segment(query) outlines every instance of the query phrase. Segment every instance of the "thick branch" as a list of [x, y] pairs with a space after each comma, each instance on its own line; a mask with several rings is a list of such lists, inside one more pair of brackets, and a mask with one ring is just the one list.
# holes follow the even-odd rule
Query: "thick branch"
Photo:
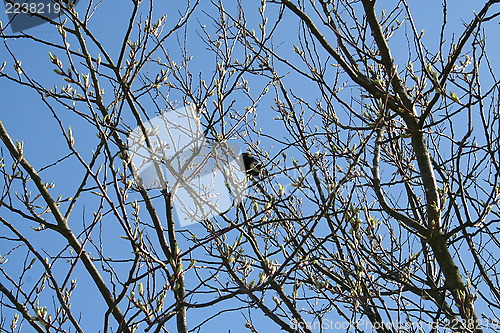
[[386, 201], [380, 185], [380, 173], [379, 169], [380, 151], [384, 130], [383, 128], [378, 128], [378, 135], [375, 144], [372, 171], [373, 178], [372, 182], [374, 191], [381, 206], [387, 214], [399, 221], [412, 233], [417, 233], [421, 237], [425, 237], [426, 233], [426, 229], [415, 220], [407, 216], [402, 214], [390, 207]]
[[[473, 306], [470, 294], [463, 282], [461, 274], [450, 253], [441, 225], [441, 209], [438, 188], [429, 152], [425, 140], [424, 134], [419, 127], [418, 118], [413, 110], [410, 114], [403, 116], [411, 138], [411, 142], [416, 158], [425, 193], [427, 217], [427, 240], [444, 275], [446, 288], [451, 291], [454, 300], [459, 308], [460, 315], [467, 323], [471, 318], [478, 324], [478, 319]], [[382, 58], [382, 63], [386, 66], [386, 70], [391, 77], [391, 83], [394, 90], [399, 96], [407, 110], [413, 107], [413, 103], [409, 99], [401, 80], [397, 74], [392, 57], [374, 10], [375, 0], [362, 0], [368, 21]], [[476, 326], [476, 332], [482, 332], [481, 328]]]
[[[0, 138], [3, 142], [16, 162], [18, 162], [30, 176], [50, 209], [52, 214], [57, 222], [57, 227], [53, 228], [64, 237], [65, 237], [69, 244], [79, 255], [86, 269], [91, 276], [93, 280], [110, 309], [111, 309], [115, 319], [120, 325], [124, 325], [126, 322], [125, 318], [115, 301], [105, 282], [88, 254], [84, 250], [77, 238], [68, 226], [67, 221], [55, 203], [44, 183], [33, 167], [24, 157], [22, 153], [14, 144], [11, 138], [7, 132], [2, 122], [0, 120]], [[121, 327], [123, 333], [128, 333], [131, 331], [126, 327]]]

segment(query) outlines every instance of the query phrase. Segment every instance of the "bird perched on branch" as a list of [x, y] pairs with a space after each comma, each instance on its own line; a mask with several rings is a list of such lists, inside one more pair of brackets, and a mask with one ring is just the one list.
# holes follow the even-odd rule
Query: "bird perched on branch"
[[257, 177], [264, 176], [268, 173], [267, 172], [264, 168], [264, 166], [249, 153], [247, 152], [243, 152], [245, 153], [242, 153], [243, 162], [247, 175], [251, 176], [252, 177]]

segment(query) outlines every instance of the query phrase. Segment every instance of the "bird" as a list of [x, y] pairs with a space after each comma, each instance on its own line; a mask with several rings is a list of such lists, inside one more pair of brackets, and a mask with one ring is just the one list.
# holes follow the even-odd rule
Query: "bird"
[[249, 153], [245, 152], [241, 154], [241, 155], [243, 159], [243, 162], [247, 176], [256, 177], [263, 176], [267, 174], [267, 172], [264, 168], [264, 166]]

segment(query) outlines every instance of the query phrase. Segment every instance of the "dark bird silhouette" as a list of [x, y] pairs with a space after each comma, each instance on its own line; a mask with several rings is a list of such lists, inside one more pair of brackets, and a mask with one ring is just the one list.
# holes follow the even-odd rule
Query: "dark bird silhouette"
[[242, 153], [244, 167], [247, 174], [248, 175], [252, 177], [257, 177], [262, 176], [267, 174], [267, 173], [262, 164], [253, 157], [250, 153], [246, 152]]

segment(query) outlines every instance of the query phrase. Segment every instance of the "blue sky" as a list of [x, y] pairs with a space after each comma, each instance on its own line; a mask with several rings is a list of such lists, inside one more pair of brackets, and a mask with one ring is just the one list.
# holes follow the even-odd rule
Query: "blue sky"
[[[4, 80], [0, 80], [0, 118], [14, 140], [24, 141], [25, 155], [29, 157], [30, 162], [38, 168], [45, 166], [64, 156], [65, 146], [57, 123], [38, 94], [23, 86]], [[124, 34], [131, 8], [129, 1], [103, 1], [94, 14], [89, 26], [113, 58], [118, 55], [121, 38]], [[48, 52], [54, 50], [25, 39], [8, 40], [8, 47], [22, 62], [24, 69], [41, 84], [47, 86], [59, 85], [63, 83], [53, 71], [53, 66], [49, 61]], [[211, 5], [205, 2], [196, 10], [192, 21], [188, 25], [188, 51], [193, 57], [190, 67], [192, 71], [209, 78], [213, 71], [215, 61], [200, 40], [200, 25], [206, 24], [210, 28], [210, 21], [206, 13], [215, 13]], [[426, 0], [410, 6], [419, 29], [425, 30], [424, 40], [430, 48], [438, 49], [439, 41], [436, 37], [441, 27], [441, 6], [439, 2]], [[81, 310], [83, 314], [82, 325], [87, 332], [96, 332], [102, 328], [102, 320], [93, 320], [101, 317], [100, 299], [96, 302], [97, 293], [90, 288], [78, 288], [74, 295], [73, 306], [76, 311]], [[71, 126], [75, 137], [76, 147], [84, 157], [90, 157], [92, 152], [86, 149], [89, 145], [93, 147], [97, 139], [92, 129], [79, 117], [57, 110], [66, 127]], [[42, 173], [43, 178], [56, 183], [56, 187], [53, 193], [59, 192], [64, 196], [69, 196], [78, 184], [77, 174], [82, 171], [69, 162], [63, 162], [67, 164], [67, 173], [49, 169]], [[448, 35], [451, 40], [454, 31], [462, 32], [463, 23], [473, 18], [473, 10], [480, 9], [475, 2], [460, 0], [449, 6], [448, 27]], [[289, 23], [282, 25], [273, 42], [293, 56], [293, 45], [297, 29], [295, 20], [290, 19]], [[221, 326], [235, 332], [241, 332], [242, 319], [232, 322], [225, 315], [207, 323], [202, 332], [221, 332]], [[171, 1], [168, 5], [158, 2], [155, 6], [154, 16], [158, 18], [164, 13], [168, 14], [167, 20], [175, 20], [179, 15], [178, 11], [183, 9], [185, 1]], [[45, 233], [31, 233], [40, 248], [53, 253], [62, 247], [62, 241], [57, 238], [47, 238]], [[97, 199], [89, 199], [77, 206], [73, 223], [81, 225], [83, 219], [92, 220], [92, 206], [96, 204]], [[106, 243], [107, 255], [121, 257], [121, 246], [125, 241], [115, 237], [112, 225], [107, 233], [104, 229], [104, 238], [111, 235]], [[30, 29], [27, 33], [60, 43], [60, 37], [53, 27], [45, 25]], [[227, 307], [229, 303], [223, 303], [208, 310], [195, 310], [188, 312], [189, 324], [194, 325], [207, 316], [207, 312], [214, 313]], [[497, 59], [500, 51], [494, 39], [500, 31], [497, 23], [489, 23], [487, 32], [491, 39], [488, 50], [490, 58]], [[172, 59], [180, 59], [180, 47], [176, 38], [170, 38], [165, 46], [171, 51]], [[256, 2], [244, 1], [243, 5], [249, 10], [245, 13], [249, 22], [258, 17]], [[405, 41], [396, 38], [391, 43], [395, 56], [406, 54]], [[12, 72], [12, 60], [3, 43], [0, 47], [0, 63], [7, 61], [7, 71]], [[293, 78], [289, 80], [292, 88], [304, 94], [316, 94], [314, 87], [306, 87], [297, 82], [293, 83]], [[280, 137], [283, 129], [274, 127], [271, 123], [263, 121], [261, 125], [264, 132]], [[77, 266], [78, 285], [93, 285], [81, 267]], [[272, 118], [265, 108], [257, 112], [257, 118], [265, 120]], [[264, 333], [267, 319], [260, 318], [257, 322]], [[377, 6], [379, 10], [392, 1], [379, 1]], [[0, 254], [8, 251], [4, 243], [0, 241]], [[170, 99], [179, 101], [183, 97], [172, 93]], [[0, 215], [6, 217], [11, 216], [4, 209], [0, 207]], [[190, 227], [193, 232], [203, 232], [201, 226]], [[258, 91], [263, 88], [257, 81], [252, 88]], [[7, 21], [6, 15], [2, 11], [0, 20]], [[78, 11], [85, 8], [82, 1], [78, 5]], [[263, 100], [263, 105], [270, 104], [271, 100]], [[273, 147], [264, 147], [274, 154]], [[128, 115], [130, 123], [133, 127], [132, 117]]]

